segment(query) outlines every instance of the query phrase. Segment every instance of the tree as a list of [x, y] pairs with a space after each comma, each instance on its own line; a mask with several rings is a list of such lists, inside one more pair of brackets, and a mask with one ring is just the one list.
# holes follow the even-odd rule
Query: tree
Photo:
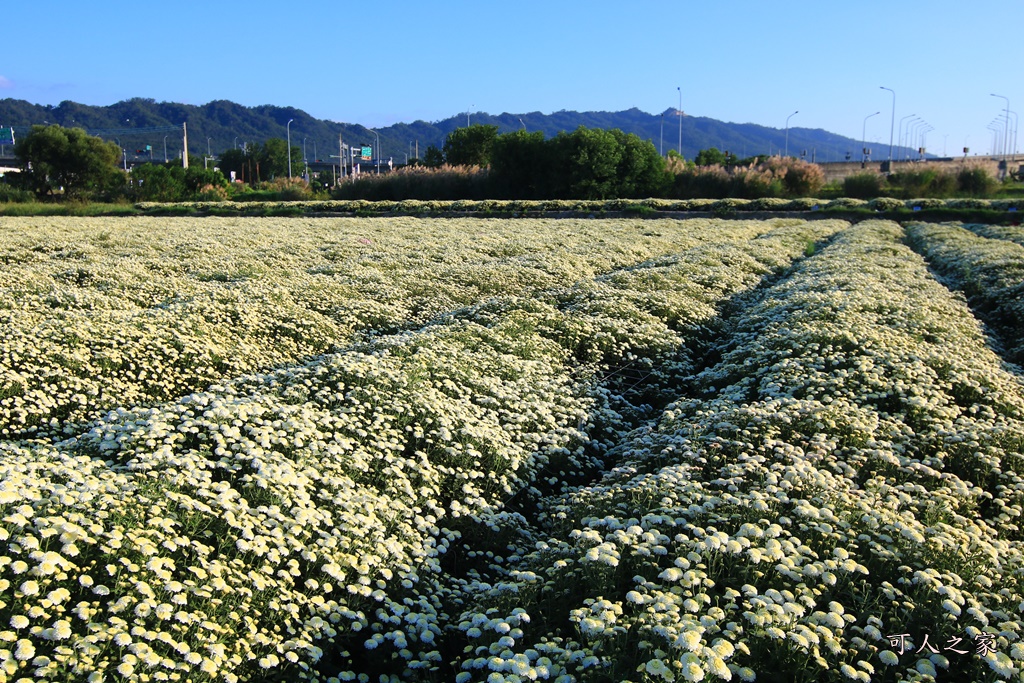
[[442, 151], [434, 145], [429, 145], [425, 151], [423, 160], [423, 164], [428, 167], [435, 168], [442, 166], [444, 163], [444, 155]]
[[609, 130], [589, 129], [581, 126], [571, 134], [561, 133], [552, 140], [552, 167], [556, 172], [553, 178], [556, 198], [602, 199], [614, 196], [617, 188], [617, 171], [622, 158], [622, 151], [615, 136]]
[[488, 166], [490, 162], [491, 152], [495, 140], [498, 136], [498, 126], [475, 124], [464, 128], [458, 128], [449, 133], [443, 145], [443, 149], [445, 160], [449, 165]]
[[714, 146], [710, 148], [700, 150], [695, 158], [695, 164], [698, 166], [723, 166], [727, 165], [728, 161], [727, 155]]
[[[288, 144], [286, 140], [279, 138], [270, 138], [261, 147], [260, 161], [262, 179], [269, 179], [288, 176], [289, 164]], [[291, 160], [293, 175], [301, 174], [302, 164], [301, 147], [291, 146]]]
[[491, 177], [495, 191], [499, 196], [517, 199], [531, 199], [544, 197], [549, 185], [544, 179], [549, 171], [548, 148], [542, 132], [538, 131], [530, 133], [524, 130], [515, 131], [497, 136], [491, 149]]
[[660, 155], [652, 142], [643, 140], [633, 133], [627, 134], [617, 128], [609, 131], [619, 144], [621, 157], [618, 166], [617, 177], [618, 181], [614, 191], [616, 197], [629, 198], [658, 196], [671, 182], [671, 175], [666, 170], [665, 160]]
[[223, 152], [218, 159], [218, 166], [226, 177], [230, 178], [232, 170], [235, 174], [236, 180], [245, 181], [249, 179], [249, 175], [246, 171], [248, 158], [245, 151], [237, 148], [232, 148]]
[[118, 145], [87, 134], [84, 130], [77, 128], [64, 128], [57, 125], [42, 126], [36, 125], [15, 147], [15, 153], [23, 168], [23, 179], [27, 186], [40, 197], [54, 194], [62, 188], [65, 198], [88, 198], [103, 194], [116, 192], [124, 187], [124, 174], [118, 167], [122, 159], [122, 152]]
[[220, 171], [212, 169], [206, 169], [201, 166], [190, 166], [187, 170], [178, 164], [141, 164], [132, 169], [131, 174], [135, 195], [139, 200], [170, 202], [196, 199], [201, 193], [227, 187], [228, 182]]

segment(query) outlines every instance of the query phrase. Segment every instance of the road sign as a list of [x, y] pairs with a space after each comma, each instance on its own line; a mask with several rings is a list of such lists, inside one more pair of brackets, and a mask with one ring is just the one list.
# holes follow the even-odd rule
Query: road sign
[[4, 128], [0, 130], [0, 145], [14, 145], [15, 141], [13, 128]]
[[367, 161], [372, 160], [372, 147], [366, 146], [361, 147], [361, 159]]

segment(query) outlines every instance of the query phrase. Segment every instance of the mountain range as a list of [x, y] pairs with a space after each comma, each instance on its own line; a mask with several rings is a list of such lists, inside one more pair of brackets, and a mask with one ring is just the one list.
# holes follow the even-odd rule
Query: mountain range
[[[618, 112], [588, 112], [560, 111], [549, 114], [538, 112], [493, 115], [481, 112], [462, 114], [434, 122], [419, 121], [391, 125], [374, 131], [360, 124], [317, 119], [297, 108], [268, 105], [248, 107], [222, 99], [199, 106], [135, 98], [106, 106], [92, 106], [65, 101], [56, 106], [32, 104], [24, 100], [0, 99], [0, 126], [13, 128], [19, 137], [35, 124], [53, 124], [84, 128], [88, 133], [116, 141], [130, 153], [140, 150], [158, 160], [181, 157], [183, 123], [187, 123], [189, 153], [193, 155], [218, 154], [231, 147], [291, 135], [292, 146], [302, 146], [305, 159], [329, 161], [331, 155], [338, 155], [339, 133], [344, 144], [375, 147], [379, 138], [382, 159], [392, 158], [397, 165], [425, 152], [428, 145], [441, 147], [447, 134], [466, 123], [496, 125], [500, 134], [522, 128], [545, 133], [546, 138], [581, 127], [621, 130], [651, 141], [663, 154], [678, 148], [680, 126], [675, 108], [654, 115], [635, 108]], [[861, 141], [818, 129], [792, 127], [787, 131], [750, 123], [733, 123], [686, 115], [682, 119], [682, 152], [690, 160], [701, 150], [713, 147], [743, 157], [784, 152], [820, 162], [860, 158]], [[888, 158], [888, 145], [875, 144], [871, 158], [878, 160]]]

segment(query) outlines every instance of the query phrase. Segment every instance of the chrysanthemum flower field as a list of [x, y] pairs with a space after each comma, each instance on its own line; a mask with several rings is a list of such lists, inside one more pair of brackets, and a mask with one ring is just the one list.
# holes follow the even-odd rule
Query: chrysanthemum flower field
[[1024, 235], [1011, 228], [840, 220], [287, 218], [135, 218], [0, 218], [0, 683], [12, 681], [965, 681], [1020, 680], [1024, 663], [1024, 387], [1020, 367]]

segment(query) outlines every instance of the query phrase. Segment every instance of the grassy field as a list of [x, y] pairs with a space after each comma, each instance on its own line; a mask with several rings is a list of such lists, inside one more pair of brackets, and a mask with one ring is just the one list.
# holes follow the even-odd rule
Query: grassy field
[[1017, 679], [1024, 667], [1024, 384], [1021, 373], [1024, 232], [1010, 226], [827, 220], [123, 217], [0, 217], [0, 681], [900, 681]]

